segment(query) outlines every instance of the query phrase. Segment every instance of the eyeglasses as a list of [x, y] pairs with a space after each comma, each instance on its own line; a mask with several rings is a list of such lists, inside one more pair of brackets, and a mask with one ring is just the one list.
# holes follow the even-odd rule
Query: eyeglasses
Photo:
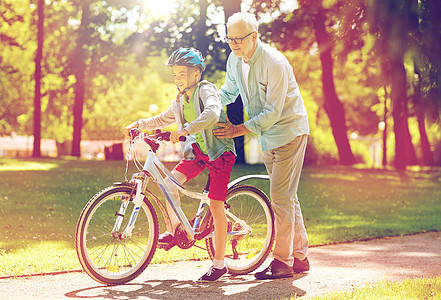
[[225, 37], [225, 39], [224, 39], [226, 43], [231, 44], [242, 44], [243, 40], [249, 36], [253, 33], [254, 33], [254, 31], [241, 38], [233, 38]]

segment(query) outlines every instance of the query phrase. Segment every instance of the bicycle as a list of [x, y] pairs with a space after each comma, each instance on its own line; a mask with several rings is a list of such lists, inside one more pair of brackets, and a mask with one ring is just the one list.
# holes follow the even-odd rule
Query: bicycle
[[[201, 193], [188, 190], [181, 186], [171, 173], [156, 156], [160, 143], [169, 140], [170, 132], [157, 132], [153, 136], [132, 128], [128, 158], [130, 156], [140, 172], [134, 173], [130, 181], [126, 180], [129, 160], [127, 157], [125, 181], [116, 183], [98, 192], [88, 201], [79, 218], [76, 230], [76, 249], [79, 260], [83, 268], [90, 277], [99, 282], [109, 285], [124, 284], [139, 276], [146, 268], [153, 257], [158, 246], [159, 225], [158, 216], [153, 204], [159, 209], [168, 232], [172, 232], [170, 218], [165, 206], [159, 198], [148, 189], [150, 181], [156, 183], [179, 219], [180, 224], [174, 232], [176, 244], [180, 249], [187, 249], [195, 245], [196, 241], [205, 239], [205, 246], [210, 258], [214, 259], [214, 230], [213, 219], [209, 208], [208, 181], [205, 190]], [[259, 189], [253, 186], [238, 183], [251, 178], [269, 179], [267, 175], [246, 175], [229, 183], [225, 204], [226, 215], [228, 220], [227, 241], [225, 262], [231, 275], [247, 274], [258, 268], [268, 256], [274, 243], [274, 216], [268, 197]], [[191, 198], [199, 199], [199, 205], [194, 218], [189, 221], [161, 175], [161, 172], [173, 182], [181, 193]], [[133, 150], [134, 144], [141, 140], [151, 146], [143, 166]]]

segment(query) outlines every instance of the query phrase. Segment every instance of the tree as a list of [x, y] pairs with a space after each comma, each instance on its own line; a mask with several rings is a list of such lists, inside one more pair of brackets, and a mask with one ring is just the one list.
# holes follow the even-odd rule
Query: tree
[[81, 156], [81, 150], [80, 146], [81, 140], [81, 135], [83, 124], [83, 109], [85, 93], [85, 83], [86, 61], [87, 57], [85, 51], [86, 47], [89, 43], [89, 36], [90, 34], [88, 28], [90, 25], [90, 14], [89, 1], [85, 0], [81, 7], [82, 14], [80, 27], [78, 31], [78, 37], [76, 43], [76, 47], [72, 59], [73, 73], [76, 80], [74, 85], [75, 98], [73, 112], [74, 119], [73, 126], [73, 131], [72, 150], [71, 155], [79, 157]]
[[391, 67], [391, 88], [392, 114], [394, 121], [395, 145], [395, 156], [394, 165], [397, 170], [404, 170], [408, 164], [416, 164], [416, 157], [415, 150], [411, 141], [408, 123], [408, 109], [407, 86], [406, 71], [404, 65], [404, 56], [409, 46], [409, 34], [411, 31], [410, 25], [413, 21], [415, 12], [410, 3], [397, 0], [392, 0], [382, 1], [372, 1], [368, 11], [371, 15], [369, 20], [371, 32], [377, 36], [378, 49], [381, 53], [385, 53], [386, 59], [389, 63]]
[[[92, 2], [88, 1], [81, 1], [77, 3], [77, 10], [81, 16], [78, 30], [76, 32], [76, 45], [72, 54], [69, 58], [69, 64], [67, 70], [64, 76], [74, 75], [75, 79], [73, 83], [74, 93], [75, 94], [73, 108], [73, 127], [72, 156], [81, 156], [80, 142], [81, 143], [83, 126], [86, 121], [83, 117], [84, 106], [87, 105], [86, 100], [91, 104], [98, 95], [94, 90], [95, 87], [99, 90], [116, 82], [123, 81], [125, 75], [115, 71], [119, 69], [121, 61], [125, 61], [130, 54], [131, 49], [126, 46], [124, 40], [130, 35], [121, 31], [115, 29], [118, 24], [121, 29], [127, 29], [130, 10], [136, 7], [136, 1], [119, 4], [118, 2], [110, 3], [99, 1]], [[100, 88], [94, 85], [96, 79]], [[93, 106], [89, 104], [89, 109], [93, 109]]]
[[421, 72], [418, 66], [414, 65], [415, 74], [417, 78], [414, 88], [414, 94], [413, 101], [415, 105], [416, 115], [419, 130], [420, 134], [420, 140], [422, 155], [422, 164], [428, 166], [432, 166], [435, 164], [433, 155], [430, 146], [429, 140], [427, 134], [425, 122], [426, 118], [425, 116], [426, 114], [423, 104], [421, 86], [422, 88], [421, 77]]
[[[170, 15], [166, 21], [162, 20], [153, 21], [143, 32], [135, 32], [127, 41], [145, 50], [137, 52], [140, 60], [144, 59], [146, 55], [159, 54], [165, 52], [169, 54], [179, 47], [194, 47], [199, 49], [203, 54], [206, 59], [207, 64], [207, 68], [203, 75], [208, 77], [212, 76], [220, 70], [225, 70], [227, 58], [230, 50], [228, 46], [222, 43], [215, 23], [210, 18], [207, 14], [207, 10], [210, 5], [217, 7], [222, 7], [226, 21], [233, 13], [240, 11], [241, 0], [214, 0], [210, 1], [206, 0], [201, 0], [197, 2], [191, 1], [182, 1], [175, 14]], [[227, 114], [230, 120], [234, 123], [243, 123], [243, 107], [240, 98], [227, 107]], [[245, 163], [244, 150], [244, 137], [239, 137], [234, 139], [237, 152], [236, 163]]]
[[[230, 121], [235, 125], [244, 123], [243, 113], [244, 115], [242, 99], [241, 100], [240, 94], [235, 101], [227, 106], [227, 115]], [[241, 0], [237, 0], [233, 1], [229, 0], [223, 0], [222, 3], [224, 11], [225, 21], [227, 22], [228, 18], [235, 13], [240, 11]], [[245, 163], [244, 140], [244, 136], [240, 136], [233, 139], [235, 144], [236, 152], [236, 163], [242, 164]], [[226, 47], [226, 51], [227, 57], [230, 55], [231, 51], [230, 47]]]
[[[217, 26], [207, 13], [208, 6], [222, 6], [221, 0], [207, 0], [195, 1], [185, 0], [179, 2], [175, 13], [170, 13], [167, 17], [155, 18], [138, 30], [133, 32], [126, 40], [126, 44], [130, 47], [137, 50], [137, 56], [140, 61], [145, 61], [145, 57], [161, 55], [164, 52], [169, 55], [175, 50], [180, 47], [192, 47], [199, 48], [206, 58], [207, 66], [204, 75], [209, 77], [219, 70], [225, 70], [226, 54], [225, 56], [226, 46], [222, 42], [217, 30]], [[145, 16], [150, 12], [141, 9], [140, 13]], [[227, 2], [229, 3], [237, 2], [238, 0]]]
[[[435, 165], [435, 161], [430, 145], [426, 130], [426, 120], [430, 123], [435, 122], [439, 122], [441, 109], [441, 59], [439, 55], [441, 48], [441, 4], [439, 1], [427, 0], [418, 2], [418, 19], [414, 19], [412, 26], [413, 37], [412, 42], [414, 42], [412, 60], [413, 60], [415, 77], [413, 99], [414, 107], [417, 118], [420, 135], [422, 156], [422, 161], [424, 165]], [[438, 159], [441, 163], [441, 158]]]
[[[381, 76], [385, 85], [391, 86], [392, 114], [394, 121], [395, 145], [395, 159], [394, 164], [397, 169], [402, 170], [408, 165], [418, 163], [415, 150], [413, 146], [409, 129], [408, 118], [416, 114], [419, 126], [423, 157], [430, 159], [430, 145], [426, 134], [424, 118], [425, 110], [421, 95], [420, 68], [424, 68], [422, 62], [423, 51], [419, 49], [423, 43], [420, 24], [431, 24], [430, 19], [420, 12], [428, 11], [424, 1], [374, 1], [366, 2], [362, 0], [352, 0], [347, 3], [346, 7], [351, 7], [343, 17], [342, 24], [342, 35], [345, 39], [345, 52], [350, 52], [359, 45], [365, 44], [363, 38], [371, 35], [375, 37], [375, 42], [371, 48], [373, 55], [369, 61], [378, 61], [376, 66], [381, 66], [381, 70], [389, 70]], [[405, 58], [413, 57], [415, 74], [405, 69]], [[364, 28], [369, 28], [369, 32], [365, 32]], [[434, 82], [428, 79], [429, 85]], [[418, 79], [414, 84], [415, 75]], [[413, 97], [407, 97], [413, 93]]]
[[18, 9], [22, 3], [1, 1], [0, 4], [0, 21], [2, 25], [0, 27], [0, 91], [0, 135], [9, 135], [13, 133], [23, 133], [32, 134], [32, 125], [28, 124], [27, 119], [31, 120], [29, 113], [29, 107], [32, 107], [32, 102], [28, 101], [32, 98], [33, 87], [31, 84], [32, 73], [34, 72], [32, 60], [36, 58], [34, 54], [30, 55], [25, 51], [31, 44], [36, 42], [34, 37], [29, 30], [24, 30], [29, 27], [32, 13], [31, 9]]
[[[299, 8], [288, 14], [280, 14], [277, 20], [267, 25], [266, 33], [269, 40], [276, 42], [280, 45], [283, 50], [293, 50], [305, 44], [311, 47], [316, 43], [318, 47], [322, 68], [322, 87], [324, 99], [323, 106], [329, 118], [332, 131], [339, 154], [340, 163], [346, 165], [350, 165], [356, 162], [350, 146], [347, 134], [347, 129], [345, 111], [342, 103], [336, 94], [334, 81], [332, 52], [334, 47], [334, 43], [335, 37], [332, 36], [332, 31], [335, 26], [335, 11], [341, 6], [337, 1], [334, 7], [326, 8], [322, 6], [321, 2], [303, 0], [299, 2]], [[270, 12], [278, 9], [278, 1], [256, 1], [255, 8], [257, 13], [270, 10]]]
[[206, 25], [207, 21], [207, 11], [208, 5], [209, 5], [207, 0], [199, 0], [199, 8], [200, 14], [196, 24], [195, 33], [196, 31], [196, 47], [203, 55], [205, 57], [207, 56], [209, 48], [209, 40], [207, 37], [206, 33], [208, 29], [208, 26]]
[[312, 9], [313, 13], [313, 27], [320, 54], [320, 59], [322, 63], [322, 85], [324, 97], [324, 108], [330, 120], [332, 130], [338, 150], [341, 164], [350, 165], [355, 163], [355, 159], [352, 152], [347, 135], [347, 130], [345, 112], [343, 105], [336, 94], [334, 82], [332, 50], [333, 48], [331, 38], [325, 27], [326, 17], [325, 10], [321, 7], [316, 6], [314, 7], [309, 5], [310, 2], [303, 2], [305, 9]]
[[37, 30], [37, 49], [35, 59], [35, 71], [34, 76], [35, 84], [34, 107], [34, 136], [33, 157], [41, 157], [41, 148], [40, 150], [41, 142], [41, 91], [40, 87], [41, 81], [41, 62], [43, 54], [44, 30], [44, 0], [38, 0], [37, 9], [38, 13]]

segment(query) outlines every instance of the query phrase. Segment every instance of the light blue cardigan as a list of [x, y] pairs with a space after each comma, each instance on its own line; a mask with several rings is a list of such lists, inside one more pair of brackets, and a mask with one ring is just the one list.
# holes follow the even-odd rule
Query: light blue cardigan
[[219, 93], [223, 106], [235, 102], [236, 98], [240, 93], [245, 110], [251, 119], [244, 123], [246, 128], [259, 136], [259, 141], [264, 152], [284, 145], [290, 142], [300, 135], [309, 134], [308, 116], [291, 66], [283, 54], [271, 47], [259, 41], [258, 45], [253, 55], [248, 62], [250, 69], [248, 79], [248, 92], [243, 82], [242, 67], [242, 60], [231, 53], [228, 59], [225, 82]]

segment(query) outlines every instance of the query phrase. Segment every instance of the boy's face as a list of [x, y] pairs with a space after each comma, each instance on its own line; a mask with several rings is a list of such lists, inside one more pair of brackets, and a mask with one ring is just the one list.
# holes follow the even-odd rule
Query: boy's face
[[194, 68], [185, 66], [180, 66], [176, 65], [172, 67], [172, 72], [174, 81], [179, 90], [179, 91], [183, 92], [186, 88], [190, 87], [194, 87], [197, 83], [199, 78], [200, 72], [198, 68]]

